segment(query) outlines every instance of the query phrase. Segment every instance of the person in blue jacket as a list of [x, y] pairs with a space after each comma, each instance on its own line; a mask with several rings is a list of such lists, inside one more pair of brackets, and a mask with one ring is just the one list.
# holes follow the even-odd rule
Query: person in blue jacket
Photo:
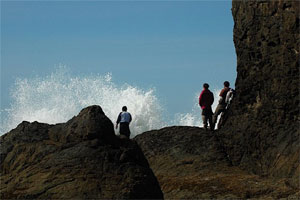
[[116, 129], [118, 129], [118, 124], [120, 124], [120, 128], [119, 131], [120, 135], [125, 135], [128, 139], [130, 135], [130, 130], [129, 125], [132, 120], [131, 114], [128, 111], [127, 113], [127, 108], [128, 107], [124, 106], [122, 107], [122, 111], [118, 116], [116, 124]]

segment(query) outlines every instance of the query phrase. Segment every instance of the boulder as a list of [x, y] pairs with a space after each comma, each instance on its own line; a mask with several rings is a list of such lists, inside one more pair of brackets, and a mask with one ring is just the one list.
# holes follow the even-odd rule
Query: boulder
[[141, 150], [135, 142], [125, 138], [121, 139], [115, 136], [113, 124], [105, 115], [100, 106], [91, 106], [82, 110], [79, 115], [64, 123], [55, 125], [51, 125], [35, 122], [31, 123], [27, 122], [23, 122], [14, 129], [0, 138], [1, 153], [1, 187], [0, 189], [1, 199], [119, 199], [162, 199], [163, 197], [159, 184]]

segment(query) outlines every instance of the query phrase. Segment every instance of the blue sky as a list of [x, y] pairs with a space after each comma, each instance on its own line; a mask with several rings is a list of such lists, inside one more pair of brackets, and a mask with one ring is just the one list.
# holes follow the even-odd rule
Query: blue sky
[[189, 112], [193, 105], [195, 94], [202, 90], [202, 83], [207, 82], [211, 85], [211, 89], [221, 89], [223, 81], [228, 80], [234, 85], [236, 74], [236, 58], [233, 40], [233, 21], [231, 13], [231, 1], [84, 1], [1, 1], [1, 109], [8, 108], [11, 101], [9, 92], [17, 78], [30, 78], [36, 76], [45, 76], [53, 72], [55, 66], [61, 64], [66, 65], [75, 76], [112, 73], [114, 83], [121, 84], [126, 83], [144, 89], [155, 88], [157, 95], [165, 106], [173, 113], [182, 112]]

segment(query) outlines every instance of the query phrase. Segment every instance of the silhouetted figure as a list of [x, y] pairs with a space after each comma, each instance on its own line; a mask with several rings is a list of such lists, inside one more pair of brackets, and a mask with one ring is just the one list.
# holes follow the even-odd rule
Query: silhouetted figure
[[210, 86], [206, 83], [204, 83], [203, 86], [203, 90], [200, 95], [199, 98], [199, 104], [202, 110], [202, 119], [205, 130], [207, 130], [207, 125], [208, 125], [207, 121], [209, 121], [210, 128], [213, 132], [214, 127], [212, 118], [213, 114], [211, 106], [212, 105], [214, 101], [214, 97], [212, 92], [208, 89], [209, 87]]
[[128, 107], [124, 106], [122, 107], [122, 111], [119, 115], [117, 119], [116, 125], [116, 129], [118, 128], [118, 124], [120, 123], [120, 127], [119, 131], [120, 135], [124, 135], [129, 138], [130, 136], [130, 130], [129, 125], [132, 120], [131, 114], [128, 111], [127, 113], [127, 108]]

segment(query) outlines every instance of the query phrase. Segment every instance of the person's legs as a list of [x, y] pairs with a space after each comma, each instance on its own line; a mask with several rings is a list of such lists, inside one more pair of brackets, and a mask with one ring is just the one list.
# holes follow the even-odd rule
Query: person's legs
[[219, 129], [224, 126], [224, 125], [226, 122], [228, 118], [230, 106], [230, 105], [231, 104], [227, 105], [225, 109], [223, 111], [220, 118], [218, 125], [218, 129]]
[[206, 131], [207, 127], [207, 120], [208, 120], [207, 116], [202, 114], [202, 117], [203, 125]]
[[203, 125], [206, 131], [207, 129], [208, 124], [207, 121], [208, 123], [208, 118], [211, 113], [211, 110], [210, 110], [206, 108], [202, 110], [202, 117]]
[[225, 111], [221, 113], [220, 119], [217, 127], [218, 127], [219, 130], [223, 125], [225, 120], [226, 111]]
[[213, 131], [214, 129], [213, 118], [212, 113], [208, 118], [209, 123], [210, 127], [210, 130]]
[[123, 122], [125, 123], [120, 123], [120, 134], [124, 135], [129, 138], [130, 136], [130, 134], [129, 123]]
[[216, 108], [216, 109], [213, 116], [213, 123], [215, 124], [217, 120], [218, 116], [221, 112], [221, 107], [219, 104]]
[[224, 106], [219, 104], [218, 105], [216, 109], [214, 115], [213, 113], [213, 117], [212, 124], [213, 122], [213, 126], [214, 128], [217, 122], [218, 116], [218, 115], [223, 112], [224, 108]]

